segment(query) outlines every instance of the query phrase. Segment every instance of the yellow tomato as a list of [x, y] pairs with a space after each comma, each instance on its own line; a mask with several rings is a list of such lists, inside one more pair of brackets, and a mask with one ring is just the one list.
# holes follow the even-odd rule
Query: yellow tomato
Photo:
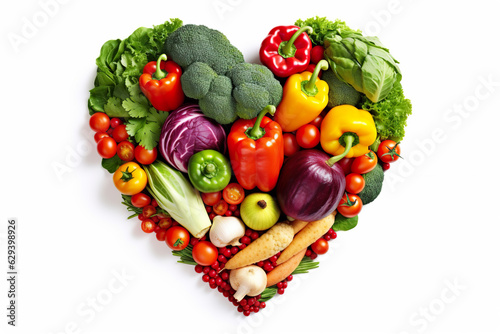
[[134, 195], [141, 192], [145, 188], [147, 184], [147, 176], [145, 172], [137, 163], [133, 162], [129, 162], [120, 166], [113, 176], [113, 180], [116, 187], [122, 194], [127, 195]]

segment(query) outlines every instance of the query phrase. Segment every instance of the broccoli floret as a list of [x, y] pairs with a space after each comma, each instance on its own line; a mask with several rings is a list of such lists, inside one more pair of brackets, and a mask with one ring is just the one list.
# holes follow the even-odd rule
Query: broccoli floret
[[323, 72], [321, 79], [327, 83], [329, 87], [328, 102], [327, 106], [331, 108], [340, 105], [346, 104], [356, 106], [361, 98], [361, 94], [348, 84], [338, 79], [334, 72], [332, 70], [328, 70]]
[[384, 174], [383, 169], [380, 164], [377, 164], [375, 168], [371, 171], [363, 175], [365, 182], [365, 186], [361, 192], [357, 194], [361, 199], [363, 205], [373, 202], [379, 195], [381, 191], [384, 179]]
[[230, 79], [225, 76], [219, 76], [213, 80], [209, 91], [205, 96], [199, 99], [199, 104], [200, 108], [206, 116], [212, 118], [220, 124], [228, 124], [233, 122], [238, 118], [234, 111], [236, 108], [234, 99], [231, 94], [233, 87]]
[[167, 56], [178, 64], [184, 69], [195, 62], [202, 62], [208, 64], [217, 74], [222, 75], [224, 74], [235, 65], [244, 61], [243, 54], [235, 47], [231, 44], [225, 35], [218, 31], [202, 25], [197, 25], [189, 24], [181, 27], [167, 37], [165, 47]]
[[240, 63], [230, 70], [227, 75], [231, 78], [234, 87], [233, 96], [236, 101], [236, 112], [239, 117], [246, 119], [251, 119], [257, 116], [260, 111], [268, 105], [272, 105], [277, 106], [281, 100], [282, 96], [282, 88], [279, 82], [274, 77], [271, 71], [266, 67], [262, 65], [246, 63]]
[[181, 77], [182, 88], [185, 94], [190, 98], [199, 99], [205, 96], [209, 91], [213, 81], [217, 76], [217, 74], [208, 64], [200, 62], [196, 62], [187, 67], [187, 68]]

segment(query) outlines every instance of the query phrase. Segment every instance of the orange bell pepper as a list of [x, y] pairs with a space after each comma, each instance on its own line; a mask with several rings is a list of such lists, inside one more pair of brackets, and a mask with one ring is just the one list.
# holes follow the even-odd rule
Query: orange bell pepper
[[318, 79], [319, 70], [328, 70], [328, 62], [322, 59], [316, 66], [313, 73], [306, 71], [302, 73], [293, 75], [288, 78], [284, 86], [283, 93], [283, 97], [281, 102], [278, 106], [275, 115], [274, 120], [280, 124], [284, 132], [291, 132], [296, 130], [300, 127], [312, 121], [321, 113], [328, 103], [328, 99], [329, 85], [324, 81]]

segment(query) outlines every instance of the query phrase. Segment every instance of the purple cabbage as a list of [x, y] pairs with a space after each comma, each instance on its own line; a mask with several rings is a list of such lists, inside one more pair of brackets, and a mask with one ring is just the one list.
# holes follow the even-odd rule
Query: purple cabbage
[[337, 207], [344, 193], [346, 184], [344, 172], [340, 165], [336, 164], [330, 167], [327, 163], [330, 157], [325, 153], [318, 150], [305, 150], [297, 152], [286, 161], [281, 170], [277, 186], [277, 197], [280, 207], [285, 214], [293, 218], [308, 221], [315, 221], [324, 218], [333, 212]]
[[175, 168], [182, 172], [187, 173], [188, 162], [191, 156], [196, 153], [203, 150], [210, 149], [216, 150], [224, 154], [226, 149], [226, 136], [223, 126], [204, 115], [198, 105], [194, 104], [185, 104], [170, 113], [162, 128], [159, 144], [159, 150], [164, 159]]

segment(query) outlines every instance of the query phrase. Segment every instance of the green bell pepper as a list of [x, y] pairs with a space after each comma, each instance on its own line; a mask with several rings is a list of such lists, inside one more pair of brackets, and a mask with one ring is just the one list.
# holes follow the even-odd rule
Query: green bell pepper
[[204, 150], [194, 154], [189, 160], [188, 165], [188, 175], [193, 186], [201, 192], [207, 193], [221, 191], [229, 184], [231, 177], [231, 166], [229, 160], [220, 152], [213, 150]]

